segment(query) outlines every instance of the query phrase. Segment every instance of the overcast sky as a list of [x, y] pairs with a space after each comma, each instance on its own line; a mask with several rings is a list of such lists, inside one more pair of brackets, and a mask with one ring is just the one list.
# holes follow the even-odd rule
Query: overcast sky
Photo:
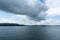
[[47, 24], [53, 24], [51, 25], [56, 24], [58, 24], [56, 25], [60, 24], [60, 0], [46, 0], [45, 4], [47, 5], [49, 9], [45, 12], [47, 13], [46, 20], [44, 20], [37, 22], [39, 21], [30, 20], [28, 16], [22, 15], [18, 15], [7, 12], [3, 11], [0, 11], [0, 23], [12, 23], [25, 24], [30, 25], [30, 24], [34, 25], [32, 24], [39, 25], [44, 24], [42, 25]]

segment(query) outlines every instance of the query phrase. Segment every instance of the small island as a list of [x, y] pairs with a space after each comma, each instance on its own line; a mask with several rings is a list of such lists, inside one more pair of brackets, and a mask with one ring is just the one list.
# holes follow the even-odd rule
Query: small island
[[12, 23], [0, 23], [0, 26], [26, 26], [24, 24], [20, 24]]

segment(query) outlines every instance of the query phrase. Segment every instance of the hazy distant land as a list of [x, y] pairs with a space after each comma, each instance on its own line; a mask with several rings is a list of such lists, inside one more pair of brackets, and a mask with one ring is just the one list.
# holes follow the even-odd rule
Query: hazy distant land
[[0, 26], [26, 26], [24, 24], [20, 24], [10, 23], [0, 23]]

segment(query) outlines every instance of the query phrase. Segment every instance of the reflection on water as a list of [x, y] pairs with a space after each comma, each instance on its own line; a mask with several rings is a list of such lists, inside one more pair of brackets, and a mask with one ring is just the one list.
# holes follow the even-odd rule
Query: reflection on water
[[[40, 26], [27, 26], [25, 27], [18, 27], [16, 33], [17, 31], [17, 39], [20, 40], [46, 40], [44, 39], [48, 40], [46, 38], [48, 37], [46, 27]], [[19, 28], [19, 29], [18, 30], [18, 28]]]
[[36, 26], [37, 25], [33, 26], [14, 26], [16, 27], [12, 26], [0, 26], [0, 40], [60, 40], [60, 27], [59, 26], [55, 26], [51, 25], [51, 26], [46, 25], [42, 26], [44, 25]]

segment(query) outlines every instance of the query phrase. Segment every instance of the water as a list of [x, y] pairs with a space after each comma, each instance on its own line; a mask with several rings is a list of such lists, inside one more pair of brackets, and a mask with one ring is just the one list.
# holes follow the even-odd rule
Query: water
[[51, 25], [47, 26], [49, 25], [43, 25], [45, 26], [42, 25], [38, 26], [34, 25], [36, 26], [0, 26], [0, 40], [60, 40], [60, 26], [59, 25], [55, 26], [56, 25]]

